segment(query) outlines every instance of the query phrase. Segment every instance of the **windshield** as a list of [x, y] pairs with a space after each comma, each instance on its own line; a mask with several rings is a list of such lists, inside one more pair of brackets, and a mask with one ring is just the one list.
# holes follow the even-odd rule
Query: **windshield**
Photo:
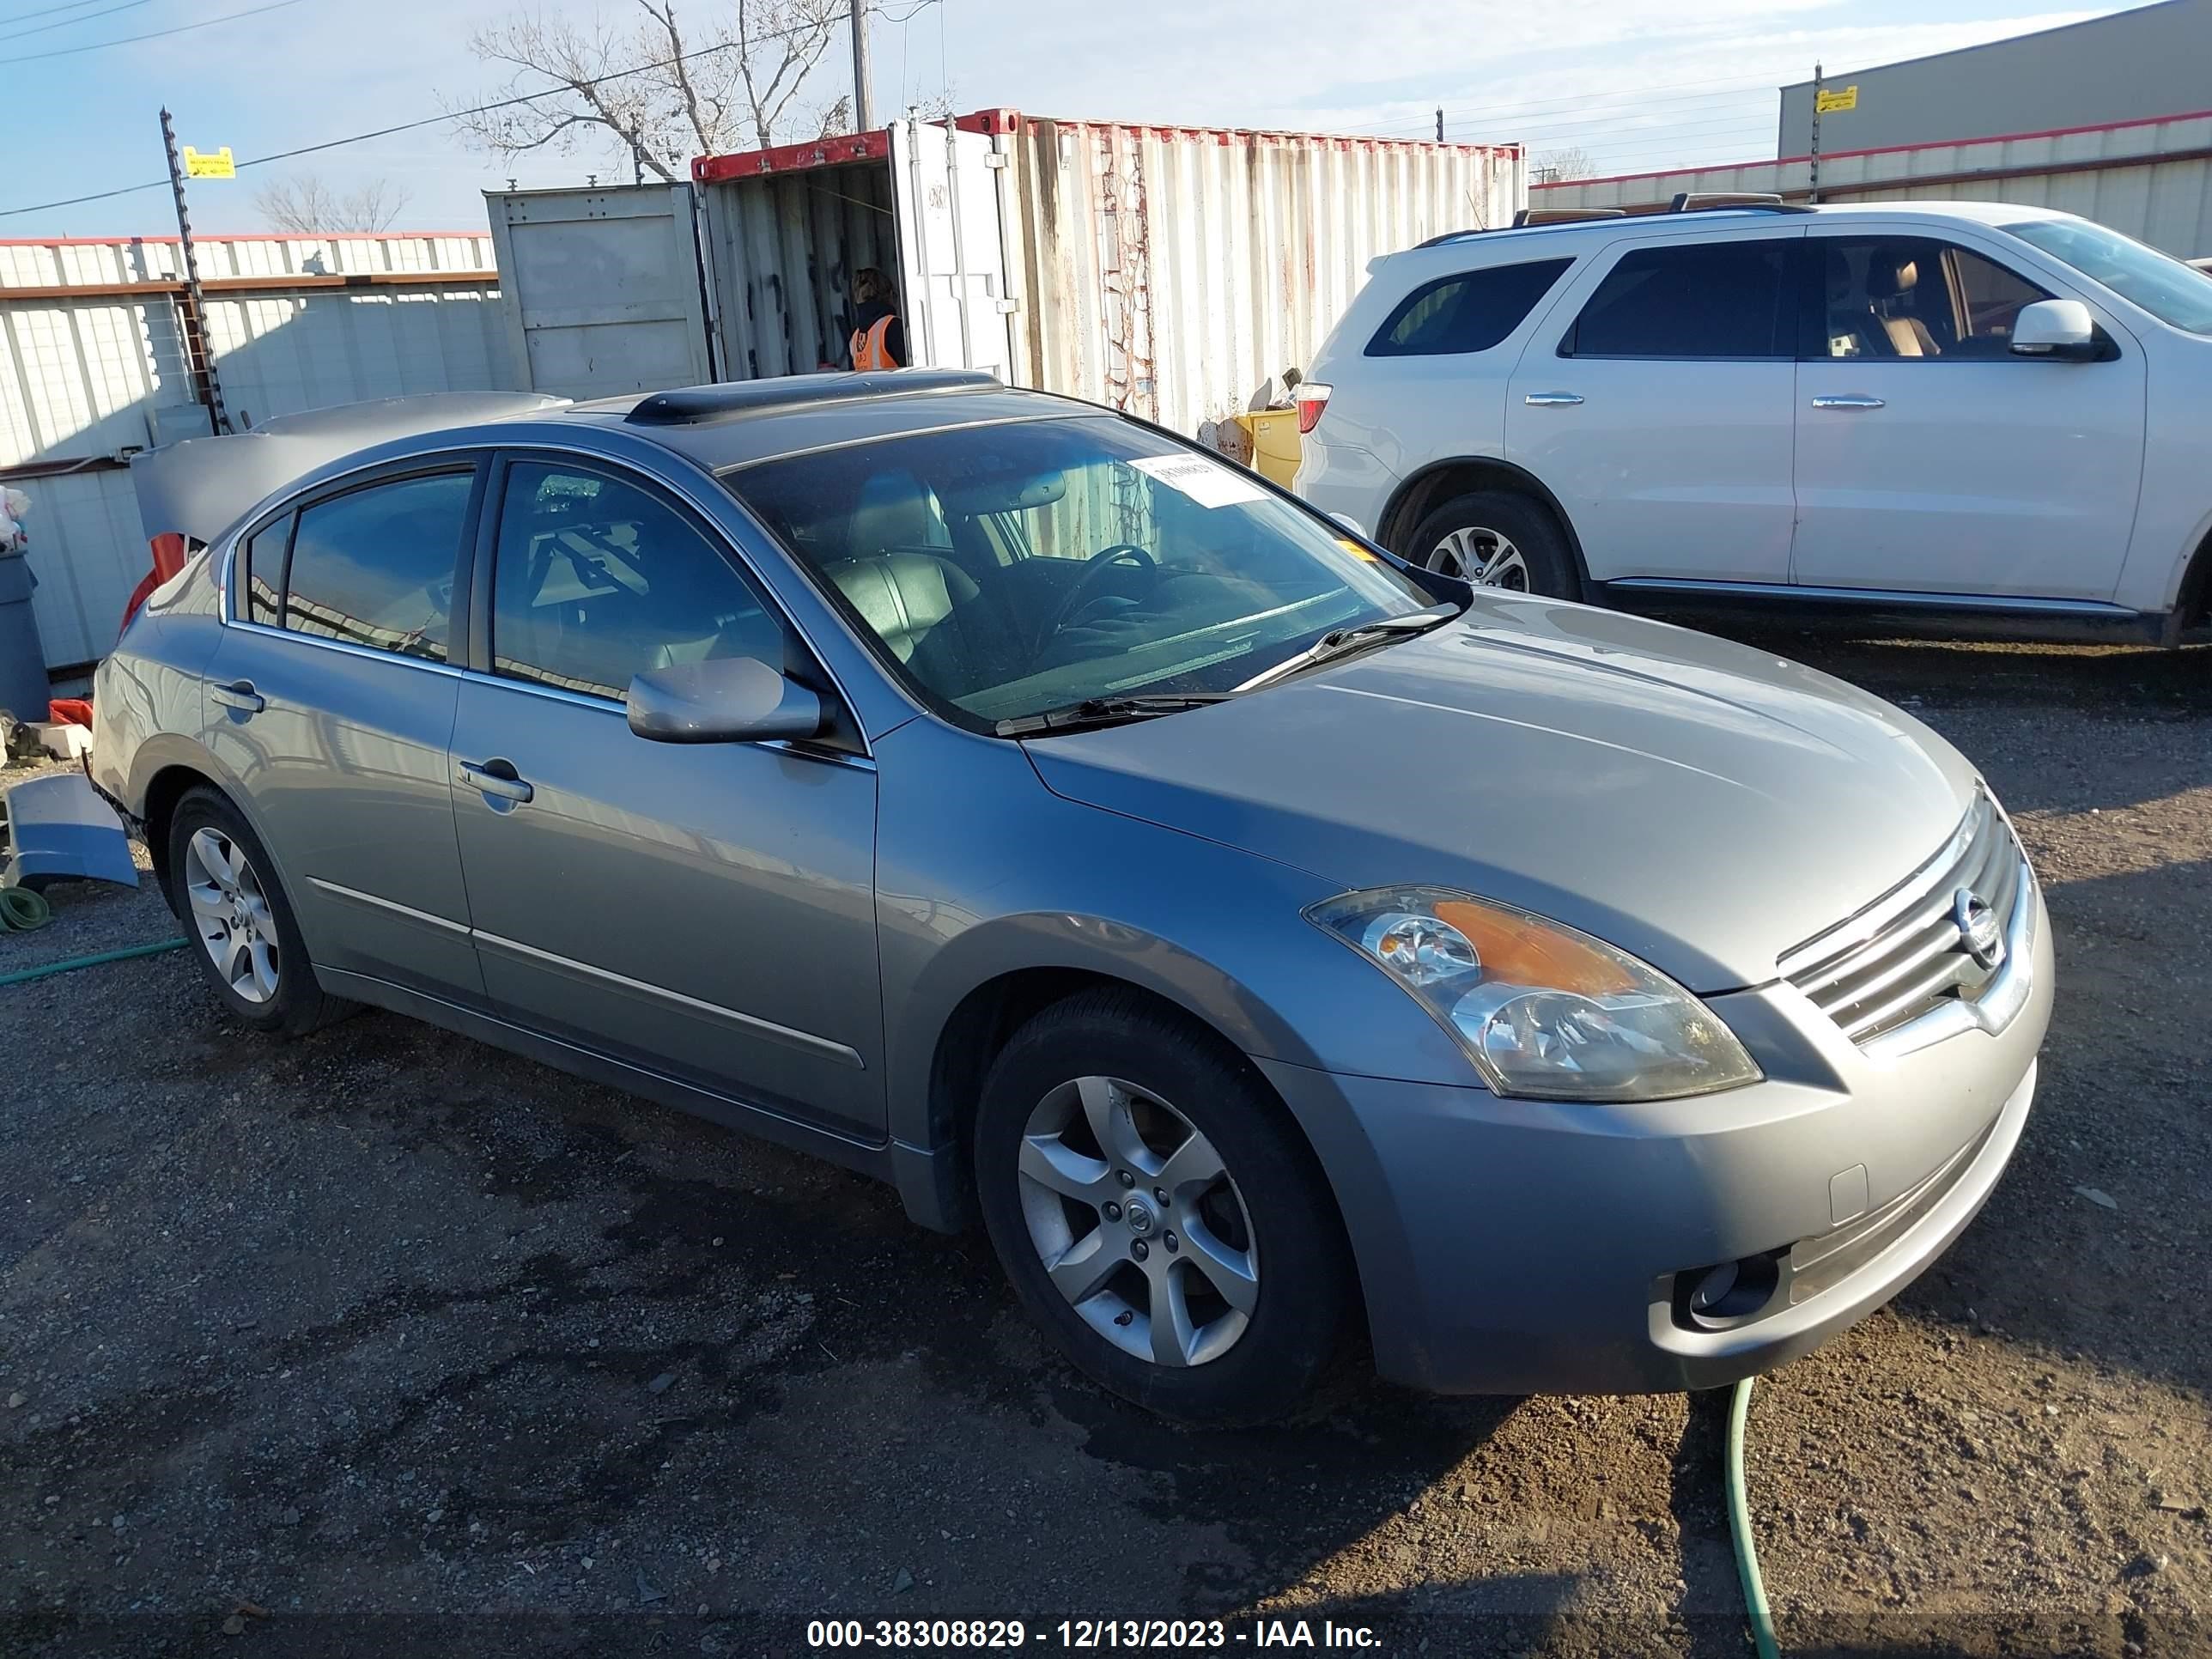
[[2002, 228], [2070, 265], [2170, 325], [2198, 334], [2212, 336], [2212, 278], [2142, 243], [2104, 227], [2076, 219], [2026, 221]]
[[1230, 690], [1332, 631], [1422, 611], [1434, 601], [1395, 568], [1268, 491], [1241, 468], [1113, 416], [1080, 416], [900, 436], [756, 465], [726, 475], [723, 482], [848, 605], [872, 646], [934, 705], [985, 728], [1099, 697]]

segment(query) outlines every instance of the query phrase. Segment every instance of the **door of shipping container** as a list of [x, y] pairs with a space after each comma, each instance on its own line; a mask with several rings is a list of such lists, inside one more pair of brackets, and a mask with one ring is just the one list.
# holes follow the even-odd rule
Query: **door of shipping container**
[[654, 185], [486, 193], [513, 365], [521, 389], [582, 398], [704, 383], [715, 378], [706, 318], [690, 185]]
[[1009, 316], [1015, 307], [1008, 295], [999, 180], [1008, 159], [988, 134], [959, 129], [951, 118], [936, 126], [909, 118], [890, 128], [890, 155], [900, 254], [900, 284], [908, 349], [921, 366], [987, 368], [1010, 384], [1012, 379]]

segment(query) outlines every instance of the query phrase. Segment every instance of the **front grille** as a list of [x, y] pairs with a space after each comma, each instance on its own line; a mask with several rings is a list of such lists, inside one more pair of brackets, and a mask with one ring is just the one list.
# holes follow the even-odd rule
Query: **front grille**
[[1933, 1010], [1947, 999], [1978, 997], [1997, 969], [1983, 968], [1968, 951], [1956, 918], [1957, 895], [1972, 891], [1993, 912], [2001, 928], [2008, 924], [2026, 872], [2024, 858], [2001, 813], [1986, 794], [1980, 793], [1945, 848], [1904, 883], [1848, 920], [1784, 954], [1779, 965], [1783, 975], [1856, 1042], [1865, 1043]]

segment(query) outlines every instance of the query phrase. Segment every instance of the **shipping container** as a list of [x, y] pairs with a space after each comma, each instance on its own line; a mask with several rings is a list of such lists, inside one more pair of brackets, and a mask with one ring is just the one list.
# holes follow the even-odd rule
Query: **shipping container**
[[[1823, 155], [1819, 161], [1820, 199], [1827, 203], [1951, 199], [2013, 203], [2075, 213], [2187, 259], [2212, 255], [2212, 110], [2100, 125], [1955, 143], [1919, 144]], [[1662, 210], [1677, 192], [1767, 192], [1796, 203], [1810, 199], [1812, 158], [1799, 156], [1723, 167], [1638, 173], [1534, 186], [1529, 199], [1542, 208], [1619, 207], [1632, 211]]]
[[750, 379], [845, 365], [854, 272], [872, 265], [895, 278], [911, 358], [920, 366], [988, 368], [1006, 380], [1108, 404], [1195, 436], [1280, 394], [1284, 370], [1302, 369], [1364, 279], [1369, 260], [1445, 231], [1506, 224], [1527, 199], [1522, 153], [1517, 145], [1454, 145], [1279, 132], [1055, 120], [998, 110], [694, 162], [690, 185], [489, 194], [512, 361], [524, 370], [523, 388], [581, 397], [639, 392], [689, 381]]

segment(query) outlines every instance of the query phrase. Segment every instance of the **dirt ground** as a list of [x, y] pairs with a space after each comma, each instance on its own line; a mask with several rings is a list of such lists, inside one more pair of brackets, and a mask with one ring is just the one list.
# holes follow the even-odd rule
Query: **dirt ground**
[[[1367, 1626], [1381, 1653], [1732, 1656], [1748, 1651], [1721, 1500], [1722, 1396], [1431, 1401], [1370, 1386], [1313, 1426], [1248, 1436], [1177, 1432], [1099, 1395], [1033, 1339], [978, 1237], [945, 1240], [911, 1228], [887, 1189], [402, 1019], [371, 1013], [288, 1047], [228, 1029], [181, 953], [0, 990], [0, 1654], [800, 1653], [811, 1618], [1022, 1620], [1058, 1653], [1063, 1618], [1221, 1618], [1228, 1651], [1259, 1646], [1261, 1617]], [[2002, 1189], [1956, 1247], [1892, 1309], [1758, 1387], [1748, 1459], [1756, 1535], [1786, 1653], [2159, 1654], [2212, 1650], [2212, 654], [1841, 643], [1784, 634], [1761, 640], [1910, 704], [1979, 763], [2014, 813], [2050, 893], [2062, 983], [2035, 1115]], [[0, 936], [0, 971], [174, 931], [152, 895], [68, 890], [46, 933]]]

